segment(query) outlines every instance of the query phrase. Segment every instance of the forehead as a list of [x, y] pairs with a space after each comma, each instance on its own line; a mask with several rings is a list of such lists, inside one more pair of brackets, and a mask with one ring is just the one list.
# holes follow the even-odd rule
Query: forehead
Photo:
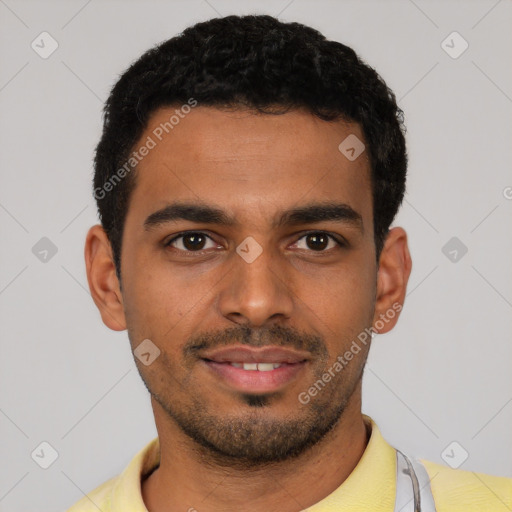
[[[338, 148], [343, 141], [365, 141], [358, 124], [341, 121], [326, 122], [307, 112], [297, 110], [278, 115], [260, 114], [242, 110], [230, 111], [209, 107], [197, 106], [185, 114], [177, 107], [161, 108], [154, 113], [134, 150], [144, 154], [137, 166], [137, 182], [131, 198], [127, 221], [134, 216], [143, 216], [176, 200], [194, 201], [215, 205], [237, 216], [243, 222], [254, 222], [262, 217], [272, 223], [274, 213], [303, 203], [341, 201], [355, 209], [364, 217], [371, 216], [371, 196], [370, 165], [366, 150], [354, 160], [349, 158]], [[150, 149], [142, 152], [143, 145]]]

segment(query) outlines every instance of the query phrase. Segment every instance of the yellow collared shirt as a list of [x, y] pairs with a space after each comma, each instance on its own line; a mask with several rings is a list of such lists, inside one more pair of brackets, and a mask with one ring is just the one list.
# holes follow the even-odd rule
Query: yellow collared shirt
[[[394, 512], [396, 491], [396, 471], [397, 465], [395, 449], [384, 440], [376, 424], [369, 416], [363, 415], [365, 422], [371, 426], [371, 436], [363, 455], [354, 470], [344, 482], [333, 492], [307, 510], [309, 512]], [[421, 460], [428, 473], [437, 512], [512, 512], [512, 478], [498, 477], [461, 470], [455, 470], [432, 462]], [[67, 512], [120, 512], [147, 512], [141, 493], [141, 480], [159, 464], [159, 441], [157, 437], [145, 446], [131, 461], [121, 474], [105, 482], [75, 504]]]

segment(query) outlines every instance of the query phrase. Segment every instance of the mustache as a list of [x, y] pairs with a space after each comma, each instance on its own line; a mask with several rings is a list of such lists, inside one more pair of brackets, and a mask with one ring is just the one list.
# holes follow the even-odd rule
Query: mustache
[[277, 325], [272, 326], [259, 329], [254, 329], [248, 326], [239, 326], [226, 329], [222, 331], [208, 332], [203, 333], [188, 340], [183, 349], [185, 358], [199, 358], [202, 351], [209, 349], [234, 345], [246, 345], [251, 347], [278, 346], [297, 349], [297, 350], [310, 352], [313, 356], [321, 358], [328, 358], [328, 353], [324, 339], [320, 336], [300, 331], [294, 328]]

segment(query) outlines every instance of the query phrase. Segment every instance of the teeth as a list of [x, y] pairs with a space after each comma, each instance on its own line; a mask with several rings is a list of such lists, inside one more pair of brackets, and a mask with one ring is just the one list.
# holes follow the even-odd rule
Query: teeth
[[270, 371], [274, 369], [274, 367], [273, 363], [258, 363], [257, 366], [259, 371]]
[[279, 363], [240, 363], [230, 362], [231, 366], [238, 368], [242, 368], [245, 370], [256, 371], [254, 370], [263, 371], [270, 371], [274, 369], [278, 368], [282, 365]]

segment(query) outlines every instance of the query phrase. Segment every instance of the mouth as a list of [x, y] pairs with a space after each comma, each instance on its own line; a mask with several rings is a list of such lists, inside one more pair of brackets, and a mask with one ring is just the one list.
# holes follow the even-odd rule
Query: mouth
[[[225, 362], [236, 368], [241, 368], [247, 371], [271, 371], [278, 368], [288, 363], [273, 363], [261, 362], [257, 363], [229, 362]], [[215, 362], [214, 360], [210, 362]]]
[[233, 390], [248, 393], [266, 393], [278, 391], [298, 378], [299, 374], [305, 369], [310, 357], [308, 353], [277, 347], [250, 348], [246, 347], [231, 347], [204, 354], [201, 359], [206, 368], [224, 385]]

